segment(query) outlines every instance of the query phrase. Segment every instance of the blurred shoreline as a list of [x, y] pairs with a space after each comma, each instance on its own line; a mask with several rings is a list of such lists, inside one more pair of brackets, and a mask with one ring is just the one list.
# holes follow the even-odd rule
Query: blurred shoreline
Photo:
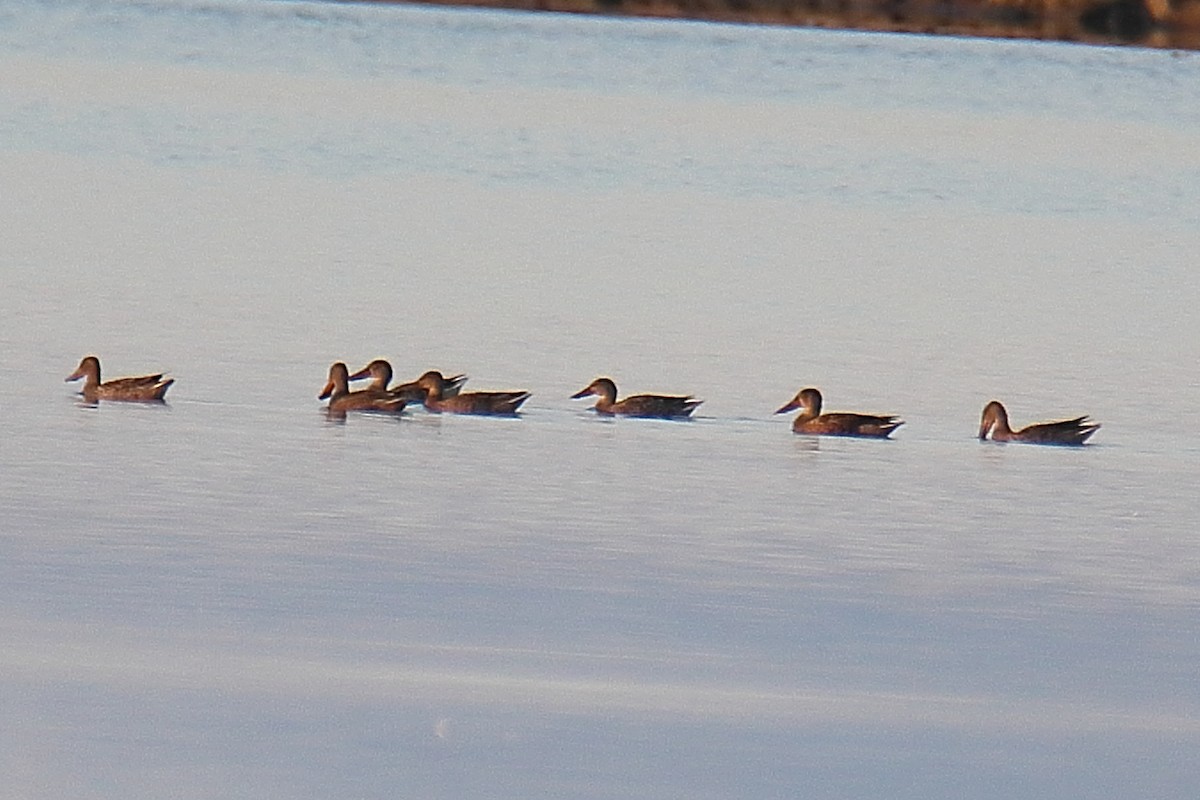
[[[1130, 45], [1165, 48], [1200, 49], [1200, 0], [407, 0], [418, 3], [619, 16], [690, 19], [725, 22], [951, 35], [1067, 41], [1106, 45]], [[364, 0], [368, 2], [396, 2], [402, 0]]]

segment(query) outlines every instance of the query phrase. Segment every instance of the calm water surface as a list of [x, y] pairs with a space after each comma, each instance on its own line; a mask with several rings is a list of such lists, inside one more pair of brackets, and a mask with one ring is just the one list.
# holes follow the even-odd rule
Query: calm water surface
[[[278, 2], [67, 2], [16, 3], [0, 12], [0, 406], [6, 413], [0, 454], [0, 771], [12, 797], [973, 798], [1193, 797], [1200, 780], [1198, 461], [1200, 246], [1200, 63], [1194, 54], [481, 12]], [[472, 389], [529, 388], [534, 396], [516, 421], [425, 415], [327, 421], [315, 397], [334, 359], [356, 368], [383, 355], [406, 377], [431, 367], [470, 373]], [[772, 412], [803, 385], [820, 385], [831, 408], [900, 413], [908, 422], [890, 443], [796, 437]], [[983, 445], [972, 439], [983, 404], [1005, 399], [1017, 423], [1089, 412], [1105, 425], [1085, 450]], [[691, 392], [707, 400], [692, 423], [596, 419], [568, 396], [601, 373], [628, 391]], [[63, 378], [91, 351], [111, 376], [166, 368], [178, 379], [166, 407], [78, 406]]]

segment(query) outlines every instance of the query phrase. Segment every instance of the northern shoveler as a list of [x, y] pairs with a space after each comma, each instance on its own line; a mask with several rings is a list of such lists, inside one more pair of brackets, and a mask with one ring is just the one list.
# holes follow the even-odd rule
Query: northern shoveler
[[531, 396], [528, 391], [482, 392], [460, 393], [454, 396], [445, 395], [446, 378], [438, 371], [429, 371], [422, 375], [415, 383], [418, 389], [422, 392], [421, 401], [427, 410], [437, 413], [443, 412], [460, 414], [497, 415], [511, 416], [516, 414], [520, 406]]
[[317, 399], [329, 399], [328, 411], [335, 414], [343, 414], [348, 411], [368, 411], [388, 413], [400, 413], [408, 402], [404, 398], [369, 390], [349, 391], [349, 370], [343, 362], [336, 362], [331, 365], [327, 382]]
[[166, 391], [174, 382], [173, 378], [164, 378], [162, 373], [113, 379], [102, 383], [100, 363], [96, 356], [87, 356], [81, 360], [76, 370], [64, 380], [70, 382], [84, 378], [84, 384], [81, 393], [86, 403], [95, 403], [100, 400], [135, 402], [163, 402]]
[[875, 415], [841, 412], [821, 414], [822, 395], [816, 388], [804, 388], [790, 401], [774, 413], [784, 413], [799, 408], [802, 412], [793, 420], [792, 430], [798, 434], [827, 435], [872, 438], [888, 438], [893, 431], [904, 423], [898, 417], [891, 415]]
[[689, 417], [692, 413], [703, 401], [689, 396], [644, 394], [629, 396], [617, 402], [617, 388], [614, 382], [605, 376], [592, 381], [588, 386], [571, 396], [572, 400], [596, 395], [598, 399], [593, 408], [598, 413], [604, 415], [621, 415], [635, 417], [668, 419]]
[[1086, 415], [1071, 419], [1033, 424], [1016, 431], [1011, 430], [1006, 409], [1000, 402], [993, 400], [988, 403], [983, 410], [978, 436], [980, 440], [989, 439], [998, 442], [1017, 442], [1054, 445], [1083, 446], [1087, 440], [1100, 426]]

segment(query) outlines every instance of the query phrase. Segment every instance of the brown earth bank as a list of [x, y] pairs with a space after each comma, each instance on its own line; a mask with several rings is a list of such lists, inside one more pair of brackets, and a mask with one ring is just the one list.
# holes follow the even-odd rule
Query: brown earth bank
[[[466, 6], [609, 15], [679, 18], [741, 23], [789, 25], [881, 31], [1036, 39], [1190, 49], [1200, 49], [1200, 0], [400, 0], [427, 4]], [[395, 2], [399, 0], [361, 0], [367, 2]]]

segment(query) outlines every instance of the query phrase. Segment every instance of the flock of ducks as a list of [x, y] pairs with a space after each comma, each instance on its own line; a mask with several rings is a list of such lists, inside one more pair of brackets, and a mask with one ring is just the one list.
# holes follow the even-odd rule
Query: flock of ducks
[[[318, 399], [328, 399], [327, 412], [338, 417], [350, 412], [401, 413], [409, 403], [419, 403], [429, 412], [440, 413], [513, 416], [530, 396], [528, 391], [461, 392], [467, 377], [460, 374], [447, 377], [437, 371], [428, 371], [415, 380], [391, 386], [393, 371], [388, 361], [376, 359], [352, 375], [343, 361], [334, 363]], [[897, 416], [842, 412], [822, 413], [822, 395], [816, 388], [805, 388], [774, 413], [800, 411], [791, 424], [796, 434], [885, 438], [905, 422]], [[984, 409], [977, 437], [982, 440], [1053, 445], [1082, 446], [1100, 426], [1086, 416], [1032, 425], [1013, 431], [1004, 405], [993, 399]], [[596, 396], [594, 410], [601, 415], [667, 419], [687, 419], [703, 401], [688, 395], [632, 395], [619, 400], [616, 384], [609, 378], [600, 377], [570, 397], [574, 399]], [[175, 382], [161, 373], [101, 381], [100, 361], [96, 356], [86, 356], [66, 381], [85, 380], [81, 392], [84, 402], [94, 404], [101, 400], [138, 402], [164, 402], [166, 391]], [[349, 383], [370, 378], [370, 383], [362, 390], [351, 390]]]

